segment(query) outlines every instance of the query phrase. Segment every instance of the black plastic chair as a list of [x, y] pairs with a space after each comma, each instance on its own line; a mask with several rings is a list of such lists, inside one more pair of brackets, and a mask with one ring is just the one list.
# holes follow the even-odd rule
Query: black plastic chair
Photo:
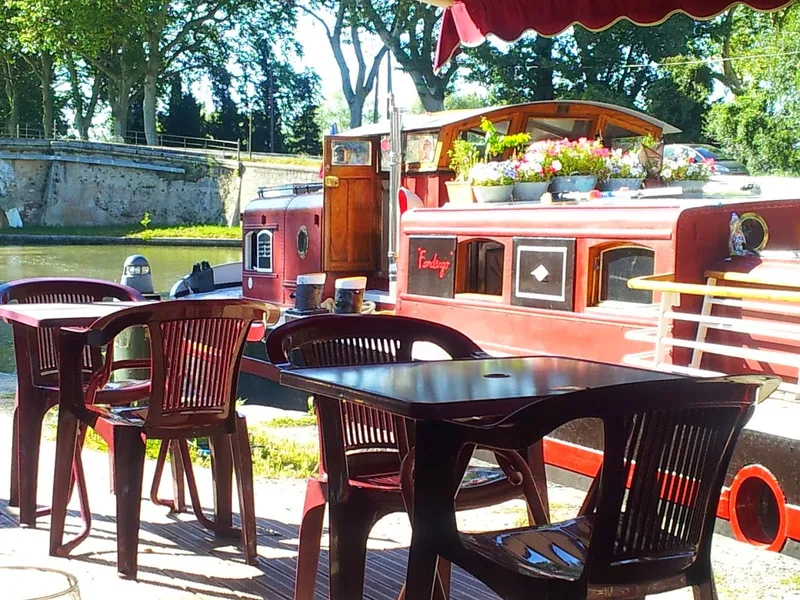
[[[740, 376], [713, 380], [682, 379], [654, 381], [587, 390], [539, 401], [493, 425], [484, 427], [450, 423], [418, 423], [413, 533], [407, 580], [408, 598], [431, 598], [437, 555], [465, 569], [506, 599], [554, 598], [563, 599], [604, 598], [635, 599], [691, 585], [698, 600], [716, 600], [710, 556], [716, 510], [724, 478], [738, 435], [752, 414], [760, 387], [778, 386], [776, 378]], [[455, 462], [465, 444], [510, 449], [524, 448], [561, 425], [582, 417], [601, 420], [604, 428], [604, 463], [578, 516], [565, 522], [539, 527], [475, 534], [460, 534], [456, 528], [453, 487]]]

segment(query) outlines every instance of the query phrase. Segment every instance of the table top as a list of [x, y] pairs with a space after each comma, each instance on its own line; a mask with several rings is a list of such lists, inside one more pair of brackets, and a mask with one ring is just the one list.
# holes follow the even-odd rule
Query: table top
[[681, 379], [678, 375], [565, 357], [537, 356], [466, 360], [436, 361], [341, 367], [287, 369], [280, 373], [280, 384], [310, 393], [359, 403], [413, 419], [426, 420], [443, 420], [507, 415], [539, 398], [586, 389], [643, 381]]
[[90, 325], [99, 319], [132, 306], [139, 306], [143, 302], [121, 301], [114, 302], [101, 302], [82, 304], [52, 303], [30, 304], [8, 304], [0, 305], [0, 318], [12, 322], [38, 328], [45, 327], [84, 327]]

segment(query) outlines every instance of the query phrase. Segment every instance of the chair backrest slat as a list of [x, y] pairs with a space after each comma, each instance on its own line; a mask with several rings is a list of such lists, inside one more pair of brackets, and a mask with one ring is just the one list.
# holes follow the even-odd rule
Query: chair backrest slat
[[[144, 299], [139, 292], [126, 286], [102, 280], [79, 278], [44, 277], [11, 281], [0, 286], [0, 304], [18, 303], [23, 304], [61, 303], [80, 304], [96, 302], [110, 299], [125, 301], [140, 301]], [[26, 359], [31, 361], [32, 384], [36, 386], [53, 385], [57, 381], [58, 359], [58, 346], [55, 329], [50, 327], [26, 331], [27, 345], [30, 352]], [[85, 348], [82, 355], [82, 367], [85, 380], [101, 366], [102, 356], [100, 352]]]
[[[275, 364], [288, 362], [296, 366], [315, 367], [411, 362], [414, 343], [429, 342], [439, 347], [452, 358], [470, 358], [480, 352], [480, 348], [466, 336], [446, 326], [422, 320], [391, 315], [321, 315], [289, 322], [274, 330], [267, 337], [267, 356]], [[407, 446], [405, 422], [382, 411], [347, 402], [341, 402], [341, 419], [346, 453], [379, 452], [403, 452]]]
[[[264, 321], [266, 312], [278, 310], [261, 302], [238, 300], [181, 300], [144, 305], [123, 310], [102, 319], [93, 325], [92, 330], [108, 334], [132, 326], [146, 326], [150, 331], [151, 391], [147, 410], [146, 432], [151, 437], [169, 437], [171, 433], [193, 431], [198, 436], [214, 431], [233, 431], [239, 366], [248, 330], [253, 321]], [[105, 336], [102, 343], [109, 343]]]
[[590, 579], [609, 581], [645, 579], [654, 568], [682, 565], [684, 569], [695, 560], [699, 551], [709, 552], [717, 499], [736, 439], [752, 413], [759, 385], [707, 380], [672, 380], [634, 384], [597, 392], [612, 401], [593, 407], [584, 415], [602, 419], [605, 432], [604, 462], [587, 567]]

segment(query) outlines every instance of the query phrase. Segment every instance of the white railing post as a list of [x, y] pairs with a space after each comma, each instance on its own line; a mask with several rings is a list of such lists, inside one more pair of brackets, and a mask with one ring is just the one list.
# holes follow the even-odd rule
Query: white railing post
[[[709, 317], [713, 309], [714, 303], [714, 297], [710, 295], [704, 295], [700, 316], [703, 317]], [[696, 337], [696, 342], [702, 343], [706, 342], [708, 331], [708, 324], [701, 320], [698, 325]], [[703, 356], [703, 351], [699, 346], [693, 350], [690, 366], [692, 368], [699, 369]], [[707, 285], [712, 286], [716, 286], [717, 282], [717, 278], [707, 278]]]

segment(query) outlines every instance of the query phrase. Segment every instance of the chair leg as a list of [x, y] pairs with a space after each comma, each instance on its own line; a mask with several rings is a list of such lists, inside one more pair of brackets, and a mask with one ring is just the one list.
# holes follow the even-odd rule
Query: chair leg
[[700, 584], [692, 586], [694, 600], [717, 600], [718, 598], [717, 592], [715, 586], [713, 574], [708, 580]]
[[232, 484], [233, 472], [232, 447], [226, 436], [210, 437], [209, 444], [211, 451], [212, 473], [214, 484], [215, 534], [221, 537], [230, 537], [232, 529]]
[[117, 572], [122, 578], [136, 579], [138, 568], [138, 548], [140, 521], [140, 514], [145, 454], [145, 442], [138, 428], [126, 427], [115, 427], [113, 431], [115, 438], [116, 502], [117, 536]]
[[315, 593], [325, 508], [327, 501], [327, 483], [318, 479], [308, 479], [302, 519], [299, 530], [299, 540], [296, 577], [295, 581], [294, 600], [314, 600]]
[[[179, 444], [180, 440], [162, 440], [155, 467], [155, 471], [150, 491], [150, 500], [155, 504], [169, 507], [172, 512], [180, 513], [186, 509], [184, 480], [185, 472]], [[163, 500], [159, 498], [158, 493], [163, 474], [163, 470], [166, 462], [167, 452], [170, 456], [170, 464], [173, 482], [173, 500]]]
[[[77, 484], [79, 499], [80, 511], [84, 526], [80, 533], [73, 539], [65, 543], [56, 549], [56, 554], [61, 557], [67, 557], [74, 548], [84, 541], [90, 534], [92, 522], [84, 471], [82, 463], [82, 452], [87, 426], [79, 423], [72, 464], [72, 475], [69, 482], [69, 488], [67, 494], [68, 501], [72, 496], [73, 488]], [[62, 540], [63, 538], [63, 525], [62, 527]]]
[[54, 472], [53, 495], [51, 509], [51, 516], [49, 550], [50, 556], [57, 556], [62, 545], [67, 508], [69, 500], [73, 461], [74, 459], [78, 434], [78, 422], [75, 416], [64, 410], [59, 411]]
[[233, 458], [239, 499], [242, 540], [246, 562], [254, 566], [257, 562], [257, 539], [252, 460], [245, 417], [237, 415], [235, 433], [230, 437], [233, 451]]
[[19, 433], [18, 400], [18, 391], [15, 397], [15, 402], [12, 419], [12, 440], [11, 457], [9, 507], [19, 507], [19, 474], [18, 459], [19, 445], [18, 441]]
[[355, 600], [363, 597], [367, 543], [369, 534], [373, 526], [381, 516], [374, 503], [356, 489], [352, 489], [348, 500], [341, 502], [331, 502], [330, 507], [330, 550], [329, 554], [330, 600]]

